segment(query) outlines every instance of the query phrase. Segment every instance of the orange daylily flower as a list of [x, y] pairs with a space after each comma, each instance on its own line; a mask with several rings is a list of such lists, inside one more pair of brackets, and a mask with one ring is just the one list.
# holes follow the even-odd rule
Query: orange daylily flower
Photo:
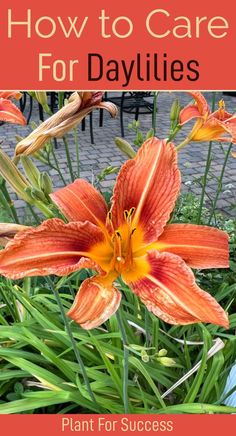
[[192, 141], [209, 141], [214, 140], [224, 142], [231, 142], [236, 143], [236, 116], [226, 112], [224, 101], [220, 99], [219, 105], [219, 109], [212, 113], [204, 96], [200, 92], [194, 91], [188, 93], [195, 99], [195, 104], [191, 104], [182, 109], [179, 117], [180, 125], [184, 125], [189, 121], [196, 118], [196, 122], [192, 130], [188, 136], [186, 143]]
[[0, 121], [8, 122], [18, 124], [24, 125], [26, 124], [26, 120], [22, 113], [18, 108], [17, 106], [12, 103], [9, 99], [14, 98], [18, 100], [20, 99], [22, 95], [20, 92], [16, 91], [0, 91]]
[[223, 231], [211, 227], [188, 224], [167, 224], [180, 189], [180, 174], [177, 164], [177, 154], [173, 144], [153, 138], [146, 141], [139, 150], [135, 158], [127, 161], [120, 170], [114, 190], [111, 209], [109, 213], [103, 196], [91, 185], [82, 178], [50, 195], [70, 222], [66, 225], [62, 220], [54, 219], [48, 220], [38, 227], [19, 232], [0, 254], [0, 273], [9, 278], [16, 279], [28, 276], [42, 276], [50, 274], [64, 276], [81, 268], [92, 268], [97, 274], [83, 282], [68, 315], [85, 329], [95, 328], [108, 319], [119, 307], [121, 296], [115, 284], [116, 279], [121, 276], [123, 280], [151, 311], [166, 322], [173, 324], [187, 324], [199, 322], [208, 322], [228, 327], [228, 316], [213, 297], [199, 288], [190, 268], [228, 268], [228, 235]]

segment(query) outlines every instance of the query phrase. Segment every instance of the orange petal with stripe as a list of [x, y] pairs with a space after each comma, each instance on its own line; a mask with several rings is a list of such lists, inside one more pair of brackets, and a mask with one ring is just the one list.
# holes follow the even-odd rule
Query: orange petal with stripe
[[190, 104], [185, 107], [180, 111], [179, 120], [181, 125], [183, 125], [192, 119], [200, 117], [202, 118], [210, 114], [210, 109], [208, 104], [205, 98], [201, 92], [197, 91], [189, 91], [188, 94], [189, 94], [194, 98], [195, 102], [195, 104]]
[[164, 231], [155, 245], [158, 251], [163, 252], [169, 252], [180, 256], [190, 267], [198, 269], [217, 268], [229, 268], [229, 255], [228, 240], [229, 238], [227, 233], [218, 229], [212, 227], [188, 224], [170, 224], [165, 227]]
[[114, 314], [120, 305], [121, 295], [119, 291], [110, 283], [108, 283], [107, 278], [103, 278], [99, 276], [95, 276], [84, 281], [80, 288], [73, 304], [67, 315], [77, 323], [81, 325], [82, 328], [89, 330], [97, 327], [102, 324]]
[[107, 206], [105, 201], [102, 195], [89, 183], [85, 180], [81, 179], [77, 179], [75, 182], [51, 194], [51, 198], [57, 205], [66, 217], [71, 221], [89, 221], [97, 226], [101, 222], [105, 224], [106, 220], [107, 212]]
[[17, 100], [21, 99], [22, 95], [22, 93], [18, 91], [1, 91], [0, 94], [0, 98], [9, 99], [9, 98], [13, 98]]
[[191, 120], [195, 118], [202, 118], [202, 116], [199, 111], [196, 105], [188, 105], [180, 111], [179, 117], [179, 121], [180, 125], [183, 125]]
[[22, 113], [21, 112], [11, 101], [6, 99], [0, 98], [0, 121], [8, 122], [18, 124], [24, 125], [26, 124], [26, 120]]
[[195, 281], [195, 277], [190, 269], [180, 257], [170, 253], [160, 253], [153, 251], [148, 254], [147, 259], [150, 265], [150, 273], [140, 280], [129, 284], [132, 289], [140, 298], [150, 311], [163, 320], [171, 324], [178, 324], [182, 325], [203, 322], [216, 324], [228, 328], [228, 317], [222, 308], [212, 296], [198, 287]]
[[[64, 222], [58, 219], [54, 219], [46, 221], [37, 228], [30, 228], [17, 234], [13, 240], [9, 242], [4, 250], [0, 251], [0, 274], [13, 279], [16, 279], [28, 276], [42, 276], [52, 274], [60, 276], [65, 276], [72, 272], [84, 267], [85, 258], [89, 253], [90, 248], [95, 244], [102, 241], [104, 237], [102, 232], [99, 228], [88, 222], [84, 223], [74, 223], [64, 224]], [[90, 267], [95, 267], [94, 261], [91, 263]]]
[[162, 232], [165, 225], [168, 220], [173, 209], [180, 189], [180, 174], [177, 164], [177, 156], [174, 144], [159, 140], [156, 138], [151, 138], [145, 142], [139, 150], [135, 158], [127, 161], [123, 166], [117, 178], [112, 201], [112, 217], [114, 228], [119, 228], [124, 222], [124, 211], [129, 210], [134, 206], [133, 225], [135, 227], [140, 226], [144, 234], [144, 242], [150, 242], [156, 240]]

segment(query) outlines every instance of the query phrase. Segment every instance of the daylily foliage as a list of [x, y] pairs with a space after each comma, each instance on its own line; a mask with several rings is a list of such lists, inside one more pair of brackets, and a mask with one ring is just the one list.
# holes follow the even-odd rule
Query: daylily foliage
[[41, 276], [52, 274], [63, 276], [82, 268], [92, 268], [97, 274], [83, 282], [68, 315], [85, 329], [95, 328], [103, 323], [118, 309], [121, 297], [116, 281], [120, 277], [155, 315], [172, 324], [189, 324], [199, 322], [208, 322], [228, 327], [227, 315], [213, 297], [199, 288], [195, 281], [194, 275], [190, 268], [228, 268], [228, 237], [225, 232], [211, 227], [188, 224], [167, 224], [180, 190], [180, 174], [177, 164], [177, 153], [173, 144], [153, 138], [146, 141], [139, 150], [135, 158], [128, 160], [121, 169], [114, 188], [110, 212], [103, 197], [94, 187], [84, 180], [78, 179], [72, 184], [51, 194], [52, 199], [70, 222], [66, 225], [61, 219], [49, 219], [38, 227], [20, 231], [0, 254], [0, 273], [9, 278], [16, 279], [28, 276]]

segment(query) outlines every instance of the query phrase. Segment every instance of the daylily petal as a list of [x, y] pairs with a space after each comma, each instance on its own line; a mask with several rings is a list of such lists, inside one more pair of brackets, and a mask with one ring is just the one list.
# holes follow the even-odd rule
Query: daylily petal
[[57, 205], [61, 210], [66, 217], [71, 221], [85, 221], [87, 220], [94, 224], [98, 225], [100, 221], [105, 224], [106, 220], [107, 212], [107, 206], [105, 201], [102, 195], [90, 184], [85, 180], [81, 179], [77, 179], [75, 182], [51, 194], [51, 198]]
[[231, 136], [231, 138], [229, 138], [229, 141], [235, 144], [236, 142], [236, 115], [229, 118], [227, 119], [224, 124], [225, 124], [225, 128], [227, 131]]
[[211, 118], [215, 118], [219, 120], [224, 122], [225, 121], [232, 117], [232, 114], [226, 111], [221, 109], [220, 107], [219, 109], [218, 109], [214, 112], [210, 114], [209, 119]]
[[11, 101], [3, 98], [0, 98], [0, 120], [5, 122], [9, 122], [17, 124], [25, 125], [26, 124], [26, 120], [22, 113], [21, 112]]
[[210, 109], [208, 104], [203, 94], [199, 91], [188, 91], [188, 95], [189, 93], [194, 99], [196, 103], [197, 109], [198, 107], [199, 113], [203, 116], [205, 116], [210, 113]]
[[228, 237], [227, 233], [218, 229], [212, 227], [188, 224], [172, 224], [166, 226], [155, 247], [161, 252], [170, 252], [179, 256], [191, 267], [196, 269], [219, 268], [229, 268], [229, 260]]
[[17, 100], [21, 99], [22, 95], [22, 93], [18, 91], [1, 91], [0, 94], [0, 98], [4, 98], [6, 99], [13, 98]]
[[40, 227], [28, 229], [17, 234], [13, 240], [9, 242], [5, 249], [0, 252], [0, 274], [13, 279], [17, 279], [27, 276], [42, 276], [50, 274], [55, 274], [59, 276], [65, 276], [72, 272], [84, 267], [84, 257], [87, 257], [90, 248], [95, 244], [102, 241], [104, 237], [102, 232], [99, 228], [88, 222], [82, 223], [74, 223], [64, 224], [64, 222], [58, 219], [46, 220]]
[[208, 118], [208, 120], [202, 124], [199, 128], [195, 128], [190, 135], [192, 141], [199, 141], [197, 142], [206, 141], [217, 140], [226, 130], [224, 123], [219, 120], [215, 118]]
[[173, 208], [180, 189], [180, 173], [177, 166], [177, 156], [174, 144], [159, 140], [156, 138], [151, 138], [145, 142], [139, 150], [135, 158], [127, 161], [123, 166], [118, 176], [112, 199], [112, 207], [111, 209], [114, 228], [117, 229], [124, 223], [124, 210], [130, 210], [133, 206], [135, 209], [132, 222], [134, 227], [140, 226], [144, 233], [144, 243], [156, 240], [160, 236]]
[[190, 269], [180, 257], [169, 253], [159, 253], [155, 251], [151, 251], [147, 256], [151, 269], [150, 273], [144, 278], [138, 281], [129, 284], [132, 289], [141, 299], [150, 311], [168, 323], [184, 325], [199, 322], [204, 322], [216, 324], [228, 328], [228, 319], [226, 313], [211, 295], [205, 292], [198, 287], [195, 281], [195, 277]]
[[195, 118], [201, 118], [203, 117], [199, 111], [198, 107], [195, 105], [188, 105], [181, 110], [179, 116], [179, 124], [182, 125], [183, 125], [191, 120]]
[[89, 330], [98, 327], [114, 314], [120, 305], [121, 295], [119, 291], [112, 285], [107, 278], [103, 278], [99, 276], [95, 276], [84, 281], [80, 288], [73, 304], [67, 315], [77, 323], [81, 325], [82, 328]]

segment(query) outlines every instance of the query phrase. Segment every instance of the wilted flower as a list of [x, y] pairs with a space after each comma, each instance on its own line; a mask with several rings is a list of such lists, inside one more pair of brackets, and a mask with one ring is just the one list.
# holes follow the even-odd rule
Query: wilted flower
[[16, 234], [21, 231], [28, 229], [28, 227], [26, 226], [12, 223], [0, 223], [0, 244], [1, 246], [5, 246], [11, 239], [13, 239]]
[[83, 282], [68, 315], [85, 329], [95, 328], [108, 319], [119, 307], [121, 295], [114, 282], [120, 275], [123, 280], [155, 315], [172, 324], [189, 324], [199, 322], [209, 322], [228, 327], [228, 316], [213, 297], [198, 287], [190, 267], [199, 269], [228, 267], [228, 236], [226, 232], [211, 227], [188, 224], [167, 224], [180, 189], [180, 173], [177, 166], [177, 155], [173, 144], [153, 138], [146, 141], [139, 150], [135, 158], [126, 162], [119, 173], [113, 193], [111, 210], [108, 212], [104, 198], [94, 187], [84, 180], [78, 179], [74, 183], [50, 195], [53, 200], [70, 222], [66, 225], [62, 220], [54, 219], [48, 220], [38, 227], [18, 233], [15, 237], [0, 254], [0, 273], [13, 279], [29, 276], [41, 276], [52, 274], [63, 276], [82, 268], [94, 269], [98, 274]]
[[77, 126], [83, 119], [86, 116], [93, 110], [97, 108], [108, 110], [114, 118], [117, 114], [117, 108], [112, 102], [103, 102], [102, 100], [103, 92], [74, 92], [70, 97], [67, 104], [61, 109], [41, 124], [31, 133], [17, 144], [15, 151], [16, 156], [23, 154], [29, 155], [34, 153], [44, 146], [47, 141], [52, 138], [59, 138], [66, 134], [69, 131]]

